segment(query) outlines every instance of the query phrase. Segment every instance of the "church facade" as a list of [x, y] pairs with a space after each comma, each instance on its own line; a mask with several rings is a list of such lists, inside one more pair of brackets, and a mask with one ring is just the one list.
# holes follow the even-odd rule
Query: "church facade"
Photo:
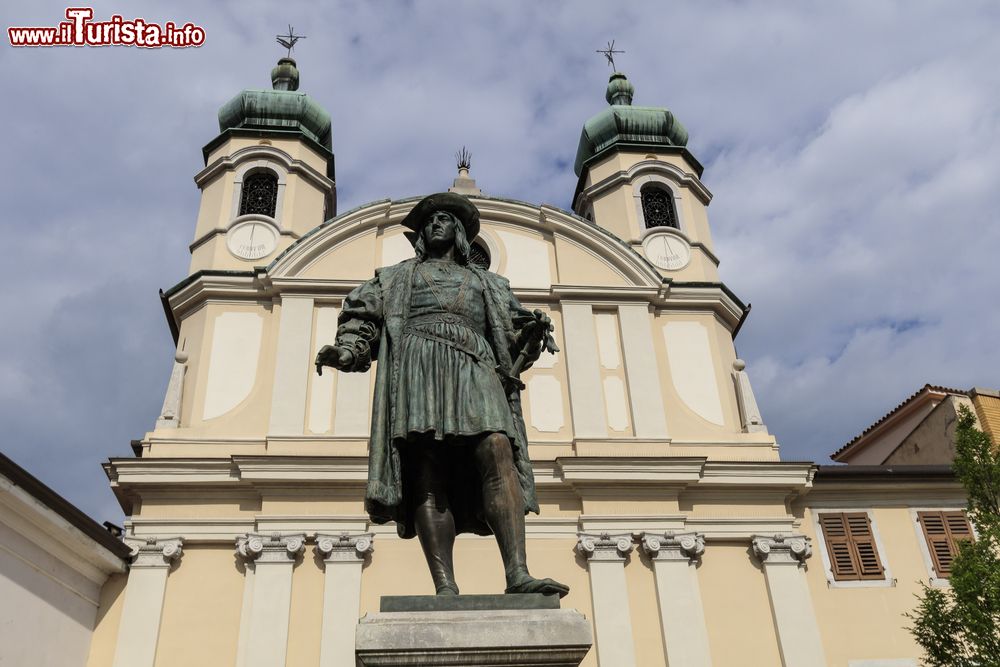
[[[592, 623], [595, 643], [582, 665], [608, 667], [702, 665], [829, 665], [863, 667], [916, 665], [920, 652], [905, 626], [921, 582], [947, 586], [948, 554], [960, 532], [965, 497], [947, 467], [823, 466], [780, 459], [777, 440], [768, 432], [733, 341], [749, 309], [720, 279], [707, 211], [712, 195], [701, 181], [702, 167], [686, 147], [687, 131], [667, 109], [632, 105], [633, 85], [617, 72], [607, 86], [608, 107], [584, 124], [575, 166], [579, 178], [571, 211], [483, 194], [464, 163], [451, 188], [480, 209], [482, 228], [473, 248], [473, 260], [508, 279], [521, 304], [550, 315], [561, 353], [543, 356], [522, 378], [524, 415], [541, 512], [526, 519], [530, 568], [571, 586], [561, 606], [579, 610]], [[87, 664], [93, 667], [154, 667], [163, 665], [310, 666], [353, 665], [357, 618], [378, 610], [380, 596], [433, 593], [417, 540], [401, 540], [392, 525], [372, 525], [363, 506], [374, 372], [316, 374], [313, 361], [320, 346], [332, 342], [343, 298], [377, 269], [413, 256], [400, 222], [419, 199], [381, 200], [338, 214], [330, 115], [298, 88], [295, 61], [284, 57], [272, 72], [273, 90], [244, 90], [219, 110], [220, 134], [204, 148], [205, 168], [195, 176], [202, 200], [193, 235], [189, 275], [161, 296], [177, 349], [161, 415], [130, 457], [110, 459], [104, 469], [127, 516], [125, 540], [134, 550], [129, 572], [113, 575], [104, 587]], [[462, 535], [455, 550], [457, 577], [463, 593], [498, 593], [504, 589], [503, 570], [493, 538]]]

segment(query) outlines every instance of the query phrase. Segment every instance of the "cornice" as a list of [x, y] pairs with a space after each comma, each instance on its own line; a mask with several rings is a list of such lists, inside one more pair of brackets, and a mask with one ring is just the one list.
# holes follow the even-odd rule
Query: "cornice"
[[629, 169], [616, 172], [582, 190], [579, 195], [591, 201], [596, 197], [609, 190], [631, 184], [636, 178], [649, 173], [655, 173], [664, 176], [681, 187], [688, 189], [706, 206], [710, 203], [713, 195], [694, 172], [686, 171], [671, 163], [659, 160], [643, 160], [633, 165]]
[[555, 460], [561, 479], [575, 485], [587, 484], [594, 485], [615, 485], [625, 481], [631, 484], [646, 484], [686, 486], [699, 480], [705, 462], [704, 458], [692, 457], [620, 458], [604, 457], [560, 457]]
[[234, 169], [240, 164], [246, 161], [263, 158], [273, 160], [282, 164], [290, 174], [300, 175], [310, 181], [319, 188], [325, 191], [333, 190], [334, 181], [302, 160], [292, 158], [285, 152], [272, 146], [260, 145], [255, 145], [242, 148], [227, 156], [219, 158], [201, 170], [193, 179], [200, 189], [223, 172]]
[[[200, 271], [164, 293], [174, 317], [180, 319], [195, 311], [206, 302], [253, 303], [297, 296], [334, 301], [341, 299], [363, 281], [359, 280], [277, 277], [262, 268], [255, 272]], [[625, 303], [642, 303], [658, 309], [704, 311], [714, 312], [731, 328], [737, 325], [744, 311], [742, 304], [721, 284], [695, 284], [664, 282], [656, 286], [582, 286], [555, 284], [549, 289], [514, 288], [514, 294], [525, 303], [584, 303], [601, 306], [613, 306]]]
[[218, 300], [255, 301], [265, 296], [254, 272], [232, 271], [206, 271], [197, 272], [184, 281], [166, 291], [164, 295], [175, 318], [182, 318], [209, 300]]
[[725, 486], [754, 486], [764, 484], [779, 486], [783, 488], [806, 489], [811, 486], [816, 465], [810, 462], [753, 462], [707, 461], [702, 470], [702, 485]]
[[[622, 484], [709, 488], [743, 487], [786, 492], [802, 492], [812, 485], [813, 464], [805, 462], [748, 462], [710, 461], [704, 457], [684, 457], [668, 456], [592, 457], [558, 457], [553, 461], [540, 461], [535, 464], [537, 483], [549, 487], [564, 482], [574, 486], [616, 486]], [[179, 485], [239, 486], [324, 484], [336, 483], [349, 485], [364, 484], [367, 479], [367, 459], [361, 456], [251, 456], [238, 455], [228, 458], [162, 458], [112, 459], [103, 466], [110, 480], [115, 487]]]

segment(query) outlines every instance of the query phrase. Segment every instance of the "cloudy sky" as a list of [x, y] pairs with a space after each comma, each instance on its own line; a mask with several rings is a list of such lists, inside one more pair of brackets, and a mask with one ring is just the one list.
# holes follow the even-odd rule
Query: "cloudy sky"
[[[185, 277], [200, 195], [191, 178], [203, 166], [200, 149], [217, 134], [216, 109], [244, 87], [269, 87], [269, 70], [281, 53], [273, 38], [290, 23], [307, 37], [296, 49], [302, 87], [332, 113], [340, 211], [377, 199], [406, 197], [443, 189], [454, 177], [453, 154], [463, 143], [473, 151], [473, 174], [488, 193], [568, 208], [575, 184], [572, 165], [582, 122], [603, 108], [608, 66], [594, 51], [611, 38], [627, 52], [617, 60], [636, 87], [635, 104], [668, 106], [690, 131], [689, 149], [706, 165], [704, 180], [715, 196], [709, 211], [724, 280], [754, 311], [736, 343], [748, 366], [766, 422], [782, 444], [784, 459], [828, 461], [826, 456], [923, 384], [1000, 387], [1000, 363], [997, 255], [1000, 251], [1000, 5], [994, 2], [539, 2], [383, 2], [94, 2], [97, 20], [116, 13], [160, 23], [192, 21], [206, 28], [206, 45], [196, 49], [78, 48], [0, 49], [1, 119], [5, 139], [0, 192], [7, 286], [0, 294], [0, 449], [100, 520], [122, 518], [98, 464], [110, 456], [130, 455], [129, 440], [142, 437], [158, 414], [171, 363], [172, 343], [156, 293]], [[57, 25], [66, 6], [47, 1], [3, 3], [2, 25]]]

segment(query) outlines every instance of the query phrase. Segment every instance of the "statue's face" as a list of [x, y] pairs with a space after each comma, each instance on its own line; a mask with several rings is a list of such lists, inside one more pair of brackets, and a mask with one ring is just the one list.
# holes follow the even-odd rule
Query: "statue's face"
[[425, 236], [425, 240], [429, 246], [436, 248], [449, 246], [454, 244], [456, 235], [456, 227], [459, 223], [455, 216], [445, 211], [435, 211], [429, 218], [423, 230]]

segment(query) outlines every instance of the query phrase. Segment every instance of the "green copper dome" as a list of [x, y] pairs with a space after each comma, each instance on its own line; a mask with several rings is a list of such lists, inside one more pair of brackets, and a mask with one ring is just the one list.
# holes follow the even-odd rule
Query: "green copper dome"
[[622, 72], [614, 72], [610, 78], [605, 98], [611, 106], [585, 122], [581, 136], [574, 166], [575, 172], [579, 177], [587, 160], [608, 148], [618, 144], [625, 144], [654, 147], [659, 146], [686, 146], [688, 135], [686, 130], [670, 111], [664, 108], [631, 106], [634, 87]]
[[332, 151], [331, 116], [317, 102], [304, 93], [297, 92], [299, 76], [295, 61], [290, 58], [281, 58], [271, 74], [273, 90], [244, 90], [220, 108], [218, 115], [220, 132], [235, 128], [274, 130], [297, 130], [326, 148]]

